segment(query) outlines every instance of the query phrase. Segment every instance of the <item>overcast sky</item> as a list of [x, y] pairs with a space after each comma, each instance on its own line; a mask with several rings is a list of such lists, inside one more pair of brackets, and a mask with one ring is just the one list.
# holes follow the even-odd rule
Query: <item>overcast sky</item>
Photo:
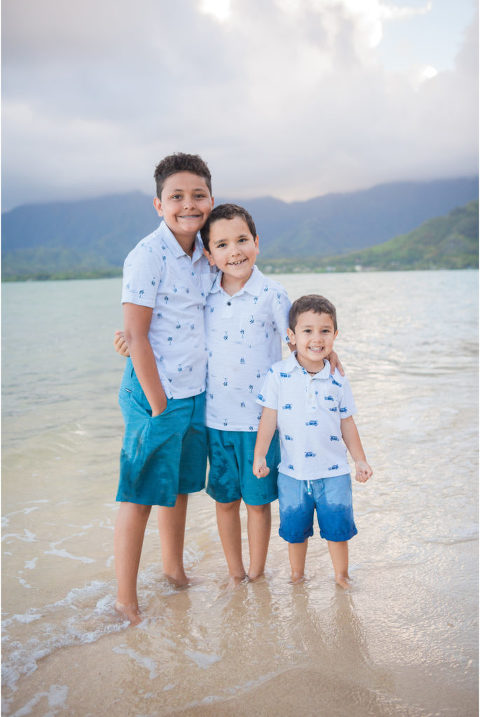
[[473, 0], [208, 0], [90, 0], [2, 0], [3, 139], [3, 211], [24, 203], [76, 198], [136, 190], [154, 194], [153, 167], [163, 156], [175, 151], [197, 152], [209, 163], [217, 196], [240, 198], [268, 195], [290, 200], [369, 187], [387, 181], [476, 175], [478, 163], [478, 115], [477, 2]]

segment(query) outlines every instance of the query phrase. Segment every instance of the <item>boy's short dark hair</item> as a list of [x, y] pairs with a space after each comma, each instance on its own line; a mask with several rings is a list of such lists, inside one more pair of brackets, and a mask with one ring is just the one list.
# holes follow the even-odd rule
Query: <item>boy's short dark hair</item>
[[154, 177], [156, 184], [156, 192], [159, 199], [161, 198], [161, 194], [165, 180], [170, 176], [176, 173], [185, 171], [190, 172], [204, 178], [210, 193], [212, 192], [211, 179], [211, 174], [206, 163], [202, 160], [200, 156], [178, 152], [164, 158], [155, 168]]
[[300, 314], [312, 311], [315, 313], [324, 313], [330, 316], [332, 319], [335, 332], [337, 329], [336, 308], [329, 300], [322, 296], [314, 294], [312, 295], [305, 295], [296, 300], [291, 306], [289, 314], [289, 327], [291, 331], [294, 331]]
[[254, 239], [257, 235], [256, 228], [253, 219], [246, 209], [238, 205], [231, 203], [226, 203], [217, 206], [213, 209], [201, 231], [201, 236], [205, 249], [209, 252], [210, 238], [210, 226], [216, 221], [223, 219], [231, 220], [238, 216], [242, 218], [246, 223], [250, 232]]

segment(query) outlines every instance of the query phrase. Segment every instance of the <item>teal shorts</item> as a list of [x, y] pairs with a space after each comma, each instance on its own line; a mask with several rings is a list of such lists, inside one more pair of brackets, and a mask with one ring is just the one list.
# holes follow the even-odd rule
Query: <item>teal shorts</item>
[[207, 441], [205, 422], [205, 394], [181, 399], [167, 399], [167, 406], [163, 413], [152, 418], [150, 406], [137, 378], [130, 359], [128, 359], [120, 390], [119, 401], [125, 423], [125, 431], [120, 459], [120, 479], [116, 500], [146, 505], [174, 506], [177, 494], [187, 494], [202, 490], [205, 486], [207, 451], [206, 445]]
[[277, 431], [272, 440], [267, 456], [267, 464], [271, 471], [266, 478], [257, 479], [252, 473], [254, 451], [257, 433], [248, 431], [224, 431], [207, 427], [209, 448], [209, 459], [210, 467], [206, 492], [219, 503], [227, 503], [243, 499], [247, 505], [263, 505], [276, 500], [278, 496], [277, 485], [278, 465], [280, 461], [279, 441]]

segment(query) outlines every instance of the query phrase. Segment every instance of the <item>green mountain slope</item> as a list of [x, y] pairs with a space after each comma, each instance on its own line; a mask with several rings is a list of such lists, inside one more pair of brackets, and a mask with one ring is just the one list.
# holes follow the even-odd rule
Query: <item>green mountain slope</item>
[[276, 272], [293, 271], [348, 271], [364, 269], [381, 270], [456, 269], [478, 268], [479, 201], [473, 201], [464, 206], [456, 208], [447, 215], [426, 221], [417, 229], [376, 246], [342, 255], [319, 257], [266, 260], [258, 263], [265, 269]]

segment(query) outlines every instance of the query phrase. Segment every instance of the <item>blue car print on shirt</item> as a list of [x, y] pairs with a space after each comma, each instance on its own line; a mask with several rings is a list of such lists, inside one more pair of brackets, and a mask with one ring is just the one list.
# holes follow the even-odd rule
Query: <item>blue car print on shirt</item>
[[306, 422], [305, 423], [306, 426], [318, 426], [318, 420], [313, 419]]
[[330, 395], [326, 396], [324, 396], [324, 400], [329, 401], [334, 401], [334, 397]]
[[338, 387], [342, 387], [342, 384], [338, 382], [333, 378], [332, 379], [332, 384], [338, 386]]
[[258, 397], [258, 400], [263, 401], [265, 401], [265, 399], [262, 394], [259, 393], [257, 397]]
[[307, 458], [311, 457], [315, 457], [316, 455], [315, 453], [311, 451], [307, 451], [306, 453], [305, 451], [305, 457]]
[[242, 357], [240, 359], [240, 364], [245, 365], [245, 359], [246, 358]]
[[330, 441], [339, 441], [339, 437], [335, 435], [331, 435], [330, 437]]
[[338, 470], [339, 467], [338, 464], [336, 464], [332, 465], [332, 466], [327, 469], [329, 470]]
[[337, 407], [333, 407], [329, 408], [329, 411], [333, 412], [337, 412]]
[[293, 439], [290, 435], [286, 434], [285, 435], [285, 440], [288, 441], [292, 441]]
[[343, 413], [347, 412], [347, 407], [341, 407], [340, 410], [341, 413]]
[[283, 411], [284, 410], [290, 410], [292, 409], [292, 405], [289, 403], [282, 406]]
[[291, 376], [291, 374], [284, 372], [280, 372], [280, 377], [283, 378], [290, 378]]
[[294, 466], [291, 464], [289, 464], [288, 467], [290, 470], [294, 470]]

